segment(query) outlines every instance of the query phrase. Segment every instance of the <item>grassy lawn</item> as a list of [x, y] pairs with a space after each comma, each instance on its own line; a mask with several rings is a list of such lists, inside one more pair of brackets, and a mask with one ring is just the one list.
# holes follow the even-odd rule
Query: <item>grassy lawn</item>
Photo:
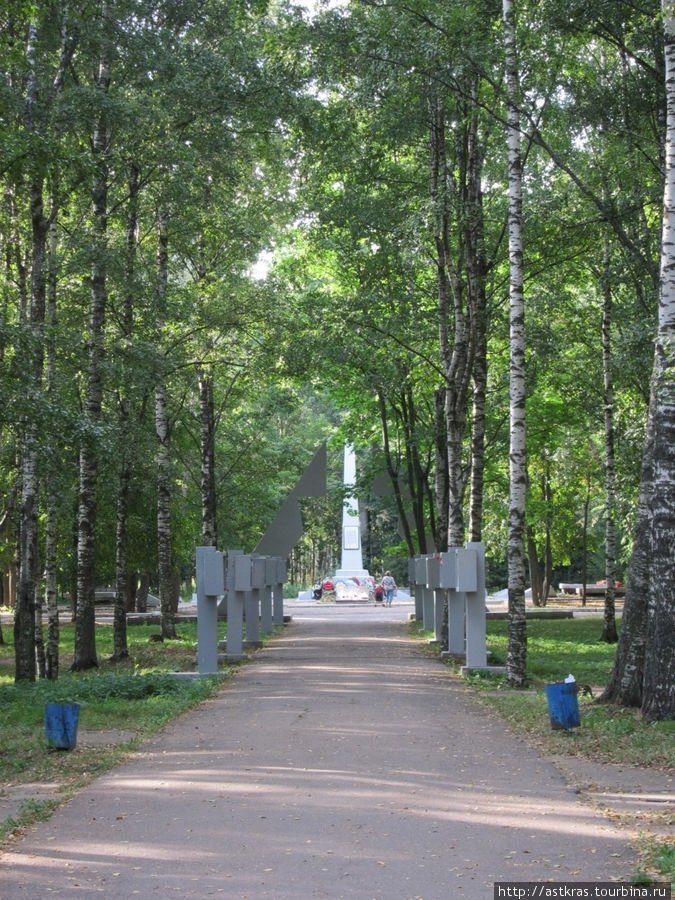
[[[554, 753], [576, 754], [597, 761], [661, 768], [675, 768], [675, 721], [645, 723], [637, 710], [610, 708], [596, 701], [611, 673], [616, 646], [598, 641], [602, 623], [596, 618], [533, 620], [528, 622], [528, 672], [532, 683], [526, 692], [506, 689], [503, 677], [472, 677], [468, 680], [480, 691], [482, 698], [521, 731]], [[544, 684], [562, 681], [569, 674], [573, 674], [579, 684], [591, 686], [593, 697], [581, 694], [579, 698], [582, 727], [568, 732], [551, 730], [548, 718]], [[506, 659], [507, 645], [507, 622], [503, 620], [488, 620], [488, 643], [491, 664], [503, 665]]]
[[[221, 683], [221, 678], [176, 679], [168, 673], [195, 670], [196, 624], [178, 622], [177, 626], [178, 640], [153, 641], [150, 636], [158, 633], [157, 625], [135, 625], [128, 628], [129, 659], [115, 664], [108, 662], [113, 646], [112, 625], [97, 625], [97, 650], [99, 668], [86, 673], [70, 673], [68, 669], [73, 657], [74, 627], [70, 624], [62, 623], [60, 637], [60, 677], [55, 681], [39, 681], [34, 684], [14, 684], [14, 651], [10, 627], [4, 626], [5, 645], [0, 645], [0, 796], [18, 785], [55, 784], [58, 800], [28, 799], [9, 820], [0, 821], [0, 842], [21, 827], [48, 815], [57, 803], [85, 784], [112, 767], [142, 740], [159, 730], [164, 724], [213, 694]], [[111, 735], [111, 741], [92, 746], [79, 739], [75, 753], [48, 750], [45, 739], [44, 706], [51, 702], [80, 704], [78, 734], [85, 731], [106, 732]], [[225, 624], [219, 624], [219, 638], [224, 636]]]

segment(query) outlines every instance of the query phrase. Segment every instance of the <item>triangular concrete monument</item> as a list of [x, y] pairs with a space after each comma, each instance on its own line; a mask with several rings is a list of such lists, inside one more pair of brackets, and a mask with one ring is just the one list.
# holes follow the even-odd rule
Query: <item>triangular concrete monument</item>
[[286, 499], [272, 522], [254, 550], [255, 555], [279, 556], [285, 559], [289, 555], [304, 531], [299, 500], [304, 497], [317, 497], [326, 495], [327, 452], [325, 443], [317, 449], [313, 458]]

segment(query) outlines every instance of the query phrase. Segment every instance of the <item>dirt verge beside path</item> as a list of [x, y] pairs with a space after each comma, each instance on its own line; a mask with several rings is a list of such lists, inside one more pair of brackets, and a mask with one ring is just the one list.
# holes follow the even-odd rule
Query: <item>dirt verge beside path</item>
[[552, 756], [552, 760], [567, 782], [584, 799], [631, 831], [635, 839], [650, 835], [660, 840], [675, 840], [675, 774], [667, 771], [604, 763], [598, 763], [577, 757], [565, 756]]

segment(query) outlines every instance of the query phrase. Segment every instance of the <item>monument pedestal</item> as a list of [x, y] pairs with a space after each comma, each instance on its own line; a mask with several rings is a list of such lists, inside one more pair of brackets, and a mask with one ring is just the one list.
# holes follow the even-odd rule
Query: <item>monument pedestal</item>
[[333, 576], [336, 592], [336, 602], [369, 602], [372, 585], [369, 573], [363, 566], [360, 517], [357, 497], [349, 493], [349, 489], [354, 487], [356, 482], [356, 466], [355, 453], [352, 447], [345, 445], [344, 453], [343, 483], [347, 494], [343, 508], [342, 527], [341, 566]]

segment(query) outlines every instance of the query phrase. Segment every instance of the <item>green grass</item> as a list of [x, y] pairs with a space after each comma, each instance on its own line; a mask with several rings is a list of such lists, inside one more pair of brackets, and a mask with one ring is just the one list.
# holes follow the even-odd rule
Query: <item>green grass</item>
[[[601, 621], [595, 618], [533, 619], [527, 622], [527, 666], [529, 678], [534, 682], [545, 682], [560, 681], [571, 672], [579, 682], [600, 685], [605, 685], [612, 668], [616, 647], [598, 640], [601, 630]], [[491, 653], [490, 661], [498, 665], [505, 663], [507, 651], [507, 633], [508, 623], [504, 620], [488, 620], [488, 649]]]
[[[186, 671], [194, 667], [196, 648], [196, 622], [179, 622], [176, 626], [177, 639], [163, 642], [149, 640], [151, 636], [159, 634], [159, 625], [133, 625], [126, 628], [130, 659], [119, 663], [109, 663], [113, 651], [113, 624], [96, 624], [96, 641], [99, 671], [125, 671], [130, 669], [137, 673], [156, 670], [162, 671]], [[63, 676], [72, 662], [74, 651], [74, 626], [62, 618], [59, 637], [60, 669]], [[0, 684], [13, 681], [14, 651], [10, 626], [4, 625], [3, 632], [7, 644], [0, 647]], [[218, 638], [223, 639], [226, 627], [223, 622], [219, 622]]]
[[668, 878], [671, 883], [675, 883], [675, 844], [664, 844], [654, 848], [649, 849], [651, 866]]
[[[511, 690], [506, 685], [504, 676], [475, 674], [467, 677], [467, 682], [475, 688], [480, 699], [501, 714], [520, 733], [555, 753], [573, 754], [600, 761], [659, 768], [675, 768], [675, 721], [646, 723], [637, 710], [616, 708], [597, 702], [597, 698], [606, 684], [612, 669], [616, 646], [598, 640], [602, 625], [598, 618], [571, 619], [531, 620], [528, 624], [527, 664], [529, 683], [528, 690]], [[581, 727], [568, 732], [551, 730], [544, 685], [564, 680], [568, 674], [573, 674], [578, 683], [591, 685], [594, 697], [580, 696]], [[487, 620], [487, 645], [491, 665], [505, 664], [507, 649], [507, 622], [503, 620]]]
[[[0, 823], [0, 841], [34, 821], [48, 816], [60, 799], [64, 799], [80, 786], [110, 769], [142, 740], [182, 713], [212, 695], [221, 683], [221, 678], [177, 679], [168, 673], [194, 670], [196, 651], [196, 623], [178, 623], [176, 640], [151, 641], [150, 636], [158, 633], [157, 626], [141, 625], [128, 627], [129, 659], [115, 664], [109, 661], [113, 648], [113, 626], [97, 625], [97, 653], [100, 667], [81, 674], [67, 671], [73, 656], [74, 628], [68, 623], [62, 625], [60, 636], [60, 677], [53, 681], [39, 680], [34, 683], [14, 684], [14, 648], [11, 642], [0, 646], [0, 784], [55, 783], [61, 788], [57, 801], [28, 801], [12, 818]], [[103, 746], [91, 746], [79, 741], [73, 752], [54, 751], [47, 747], [44, 726], [45, 703], [74, 702], [80, 706], [78, 731], [111, 732], [116, 736]], [[223, 638], [225, 626], [219, 623], [219, 638]], [[10, 629], [4, 628], [5, 641], [11, 637]]]
[[59, 804], [52, 801], [47, 801], [27, 800], [22, 804], [16, 817], [11, 817], [3, 821], [0, 820], [0, 845], [17, 833], [38, 821], [48, 818]]

